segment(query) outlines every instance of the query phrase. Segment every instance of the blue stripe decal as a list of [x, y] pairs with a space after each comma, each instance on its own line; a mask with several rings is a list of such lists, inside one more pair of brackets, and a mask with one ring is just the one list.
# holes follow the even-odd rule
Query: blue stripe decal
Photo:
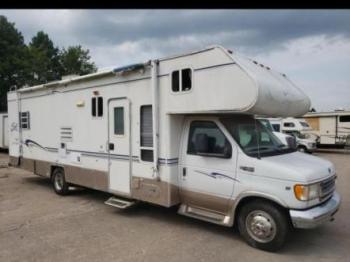
[[[74, 153], [72, 152], [80, 153], [84, 156], [93, 157], [97, 157], [106, 159], [125, 160], [130, 160], [130, 155], [111, 154], [103, 152], [97, 152], [85, 151], [81, 150], [67, 149], [67, 153]], [[46, 151], [57, 153], [59, 149], [57, 148], [49, 147], [45, 147], [34, 141], [29, 139], [26, 139], [24, 143], [26, 146], [33, 145], [34, 145]], [[158, 158], [158, 163], [162, 165], [170, 165], [177, 164], [178, 162], [178, 158], [164, 159], [166, 158]], [[132, 156], [132, 160], [135, 161], [139, 161], [139, 157], [137, 156]]]

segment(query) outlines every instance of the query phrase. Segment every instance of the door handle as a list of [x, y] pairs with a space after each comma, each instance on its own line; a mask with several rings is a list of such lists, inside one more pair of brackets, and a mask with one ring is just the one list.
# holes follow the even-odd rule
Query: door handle
[[114, 150], [114, 143], [109, 143], [109, 150]]
[[186, 177], [187, 171], [186, 167], [183, 167], [182, 173], [183, 177]]

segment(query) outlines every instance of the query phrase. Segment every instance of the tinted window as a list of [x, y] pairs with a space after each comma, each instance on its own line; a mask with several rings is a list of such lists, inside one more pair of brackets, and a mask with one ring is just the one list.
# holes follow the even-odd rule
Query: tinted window
[[280, 132], [280, 125], [278, 124], [272, 124], [272, 126], [274, 130], [274, 131], [279, 132]]
[[183, 69], [182, 72], [182, 91], [187, 91], [191, 89], [192, 85], [192, 73], [191, 69]]
[[91, 104], [92, 112], [92, 116], [96, 116], [96, 97], [94, 97], [93, 99], [92, 97]]
[[98, 109], [98, 114], [96, 114], [100, 117], [103, 116], [103, 99], [102, 97], [98, 97], [97, 103], [98, 101], [98, 107], [97, 105]]
[[340, 116], [339, 119], [340, 122], [350, 122], [350, 115], [346, 115], [344, 116]]
[[103, 97], [93, 97], [91, 100], [91, 110], [92, 116], [97, 117], [102, 117], [103, 115]]
[[284, 125], [284, 127], [295, 127], [295, 124], [291, 122], [285, 122]]
[[122, 107], [117, 107], [115, 108], [114, 109], [114, 134], [119, 135], [124, 135], [124, 108]]
[[308, 123], [300, 121], [300, 124], [304, 127], [309, 127]]
[[174, 71], [172, 74], [172, 91], [174, 92], [178, 92], [180, 89], [179, 72], [180, 71]]
[[[190, 154], [198, 155], [202, 153], [209, 154], [215, 156], [224, 156], [227, 152], [227, 150], [231, 151], [231, 146], [229, 142], [221, 131], [218, 127], [214, 122], [204, 121], [193, 121], [191, 124], [188, 143], [188, 148], [187, 153]], [[198, 141], [202, 141], [208, 144], [204, 145], [200, 145], [202, 151], [198, 152]]]

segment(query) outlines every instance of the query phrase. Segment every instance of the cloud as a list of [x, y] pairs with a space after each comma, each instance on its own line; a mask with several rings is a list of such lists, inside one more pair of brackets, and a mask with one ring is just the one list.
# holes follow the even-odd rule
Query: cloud
[[[27, 43], [40, 30], [44, 30], [59, 47], [81, 44], [84, 48], [88, 48], [93, 59], [100, 68], [123, 65], [190, 51], [214, 44], [219, 44], [242, 53], [276, 69], [281, 72], [285, 73], [309, 95], [315, 108], [334, 109], [338, 105], [350, 109], [350, 103], [346, 99], [349, 95], [350, 85], [350, 10], [0, 10], [0, 14], [7, 16], [9, 20], [16, 23], [16, 27], [22, 32]], [[327, 95], [330, 91], [333, 96]]]

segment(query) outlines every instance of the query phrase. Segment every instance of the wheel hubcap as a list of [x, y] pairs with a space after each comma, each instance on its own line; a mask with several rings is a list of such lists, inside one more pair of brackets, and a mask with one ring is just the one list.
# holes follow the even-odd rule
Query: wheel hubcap
[[272, 217], [267, 213], [263, 211], [252, 211], [252, 212], [248, 214], [246, 221], [246, 227], [249, 235], [255, 240], [262, 243], [265, 243], [270, 241], [275, 237], [276, 233], [276, 224]]
[[64, 182], [63, 179], [63, 175], [61, 173], [57, 173], [55, 176], [55, 181], [54, 183], [57, 190], [61, 190], [63, 187]]

